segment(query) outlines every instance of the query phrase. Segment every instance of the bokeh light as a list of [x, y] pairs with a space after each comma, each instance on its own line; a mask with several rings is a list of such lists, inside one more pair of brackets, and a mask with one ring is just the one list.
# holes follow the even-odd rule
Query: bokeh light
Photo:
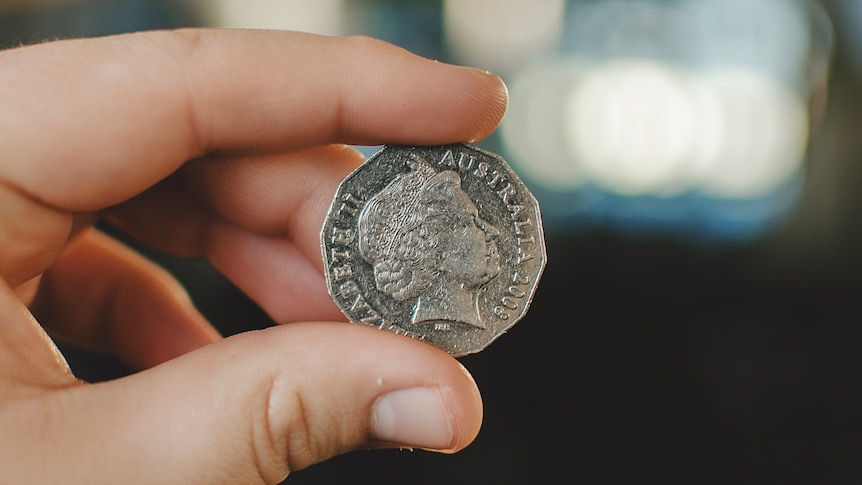
[[342, 34], [344, 18], [344, 0], [316, 0], [312, 2], [304, 1], [262, 0], [212, 0], [205, 11], [208, 17], [208, 23], [215, 26], [231, 28], [250, 28], [291, 30], [329, 35]]
[[443, 4], [445, 41], [450, 48], [455, 61], [486, 69], [503, 74], [518, 68], [533, 56], [556, 48], [561, 40], [564, 26], [565, 0], [445, 0]]
[[[802, 0], [767, 0], [759, 2], [703, 0], [661, 1], [609, 1], [595, 2], [566, 2], [561, 43], [535, 52], [520, 64], [507, 64], [512, 104], [500, 132], [502, 150], [535, 188], [554, 229], [610, 224], [616, 229], [650, 229], [711, 240], [744, 241], [770, 230], [792, 210], [792, 200], [804, 181], [805, 155], [811, 129], [809, 103], [812, 93], [824, 89], [832, 31], [812, 26], [823, 19], [815, 4]], [[477, 44], [515, 40], [503, 30]], [[450, 46], [469, 52], [466, 43]], [[536, 24], [537, 35], [548, 27]]]

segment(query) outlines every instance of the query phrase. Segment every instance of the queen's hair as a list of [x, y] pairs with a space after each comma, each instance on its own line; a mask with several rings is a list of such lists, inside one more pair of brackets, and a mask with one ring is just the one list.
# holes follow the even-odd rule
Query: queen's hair
[[450, 218], [445, 209], [460, 188], [460, 177], [456, 172], [448, 171], [436, 173], [432, 167], [417, 157], [407, 163], [412, 167], [411, 171], [397, 176], [379, 192], [369, 198], [358, 217], [358, 246], [361, 256], [373, 266], [377, 289], [399, 301], [419, 296], [428, 290], [440, 273], [440, 250], [442, 224], [449, 224]]

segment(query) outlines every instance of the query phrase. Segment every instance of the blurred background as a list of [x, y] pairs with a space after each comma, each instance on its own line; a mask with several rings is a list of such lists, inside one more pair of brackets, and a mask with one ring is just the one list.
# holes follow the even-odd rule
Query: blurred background
[[[510, 88], [511, 106], [500, 129], [479, 145], [503, 154], [541, 201], [550, 260], [528, 316], [486, 350], [461, 359], [482, 388], [487, 418], [474, 445], [453, 457], [421, 452], [359, 451], [293, 474], [286, 483], [469, 483], [862, 484], [862, 355], [862, 310], [862, 215], [862, 2], [845, 0], [467, 0], [401, 2], [394, 0], [152, 0], [0, 0], [0, 48], [56, 39], [179, 26], [278, 28], [330, 34], [364, 34], [384, 39], [427, 57], [488, 69], [502, 76]], [[178, 275], [202, 310], [226, 335], [271, 324], [268, 317], [204, 262], [182, 260], [134, 246]], [[110, 357], [63, 346], [76, 373], [90, 381], [115, 378], [129, 371]]]

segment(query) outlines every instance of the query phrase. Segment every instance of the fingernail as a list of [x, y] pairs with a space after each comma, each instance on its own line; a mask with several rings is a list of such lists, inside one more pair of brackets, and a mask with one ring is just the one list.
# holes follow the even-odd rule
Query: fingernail
[[373, 406], [371, 418], [371, 433], [379, 440], [398, 444], [403, 446], [437, 450], [449, 449], [452, 445], [453, 433], [451, 423], [438, 388], [418, 387], [391, 392], [380, 397]]

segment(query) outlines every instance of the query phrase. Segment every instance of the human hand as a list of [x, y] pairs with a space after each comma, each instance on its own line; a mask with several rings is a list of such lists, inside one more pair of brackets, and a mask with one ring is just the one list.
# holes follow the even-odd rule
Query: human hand
[[[450, 453], [468, 446], [480, 428], [483, 407], [474, 381], [456, 360], [429, 345], [364, 326], [345, 324], [325, 292], [318, 236], [324, 215], [338, 182], [363, 159], [356, 151], [341, 144], [434, 144], [481, 139], [497, 126], [506, 108], [506, 89], [498, 78], [473, 70], [424, 60], [382, 42], [359, 38], [332, 38], [286, 32], [185, 30], [55, 42], [0, 52], [0, 276], [0, 459], [3, 483], [278, 483], [290, 472], [361, 447], [414, 447]], [[169, 274], [90, 226], [103, 216], [146, 244], [184, 256], [207, 258], [282, 325], [221, 339]], [[75, 378], [48, 335], [116, 354], [141, 372], [109, 382], [88, 385]]]

